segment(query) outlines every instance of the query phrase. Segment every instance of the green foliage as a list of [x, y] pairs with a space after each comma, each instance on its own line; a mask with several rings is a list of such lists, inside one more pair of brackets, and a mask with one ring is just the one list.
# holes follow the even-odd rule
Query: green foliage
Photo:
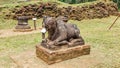
[[120, 0], [113, 0], [113, 2], [117, 3], [117, 4], [120, 9]]

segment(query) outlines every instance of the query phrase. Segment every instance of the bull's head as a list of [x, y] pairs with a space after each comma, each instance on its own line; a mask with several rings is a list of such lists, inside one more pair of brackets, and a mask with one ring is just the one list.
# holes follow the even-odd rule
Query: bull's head
[[42, 24], [45, 29], [46, 27], [46, 30], [55, 29], [56, 27], [56, 18], [52, 17], [50, 17], [44, 16], [43, 19], [43, 23]]

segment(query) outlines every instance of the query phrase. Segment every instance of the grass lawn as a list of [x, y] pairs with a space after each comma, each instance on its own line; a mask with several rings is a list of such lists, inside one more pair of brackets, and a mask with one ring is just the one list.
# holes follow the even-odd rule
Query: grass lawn
[[[112, 28], [111, 30], [108, 30], [108, 28], [112, 23], [116, 17], [115, 16], [111, 16], [111, 17], [100, 19], [86, 20], [78, 21], [70, 20], [69, 22], [76, 24], [77, 24], [77, 25], [80, 29], [81, 30], [81, 34], [85, 40], [86, 44], [90, 44], [91, 46], [91, 52], [97, 52], [95, 53], [99, 52], [99, 56], [96, 56], [96, 58], [103, 57], [105, 58], [99, 60], [102, 60], [102, 63], [95, 66], [91, 66], [90, 68], [119, 68], [120, 66], [120, 45], [119, 47], [120, 43], [120, 18]], [[0, 38], [0, 44], [1, 42], [0, 49], [0, 66], [5, 66], [5, 68], [9, 68], [9, 67], [13, 65], [11, 65], [12, 61], [9, 57], [9, 55], [18, 54], [28, 50], [33, 50], [35, 49], [35, 45], [39, 43], [41, 39], [41, 35], [40, 33], [34, 34], [18, 36], [4, 38]], [[40, 22], [43, 20], [41, 19], [39, 20], [37, 21]]]

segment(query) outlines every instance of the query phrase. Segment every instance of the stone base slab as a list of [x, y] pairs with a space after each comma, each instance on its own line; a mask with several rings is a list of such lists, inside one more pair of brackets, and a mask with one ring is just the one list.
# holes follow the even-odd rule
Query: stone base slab
[[33, 29], [15, 29], [12, 31], [17, 32], [26, 32], [33, 31]]
[[69, 59], [71, 59], [79, 56], [86, 55], [90, 54], [90, 45], [81, 45], [73, 47], [63, 49], [55, 50], [50, 50], [40, 45], [37, 45], [36, 48], [36, 53], [37, 57], [41, 59], [47, 63], [47, 64], [51, 64], [55, 63]]

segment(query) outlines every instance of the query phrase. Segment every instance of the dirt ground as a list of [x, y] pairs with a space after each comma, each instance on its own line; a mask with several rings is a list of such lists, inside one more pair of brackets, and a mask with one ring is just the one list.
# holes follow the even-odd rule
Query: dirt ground
[[27, 32], [16, 32], [12, 31], [15, 29], [7, 29], [5, 30], [0, 30], [0, 38], [3, 37], [8, 37], [20, 35], [24, 35], [28, 34], [39, 33], [41, 31], [39, 29]]
[[[71, 59], [57, 63], [51, 65], [47, 65], [45, 62], [40, 59], [36, 57], [35, 50], [30, 50], [32, 51], [27, 51], [18, 55], [13, 55], [9, 57], [12, 59], [13, 63], [13, 68], [88, 68], [94, 66], [98, 64], [101, 64], [102, 62], [101, 58], [102, 59], [105, 57], [103, 56], [102, 55], [102, 54], [98, 52], [97, 53], [94, 51], [92, 51], [90, 55], [86, 55]], [[100, 55], [101, 56], [97, 57], [96, 56]]]

